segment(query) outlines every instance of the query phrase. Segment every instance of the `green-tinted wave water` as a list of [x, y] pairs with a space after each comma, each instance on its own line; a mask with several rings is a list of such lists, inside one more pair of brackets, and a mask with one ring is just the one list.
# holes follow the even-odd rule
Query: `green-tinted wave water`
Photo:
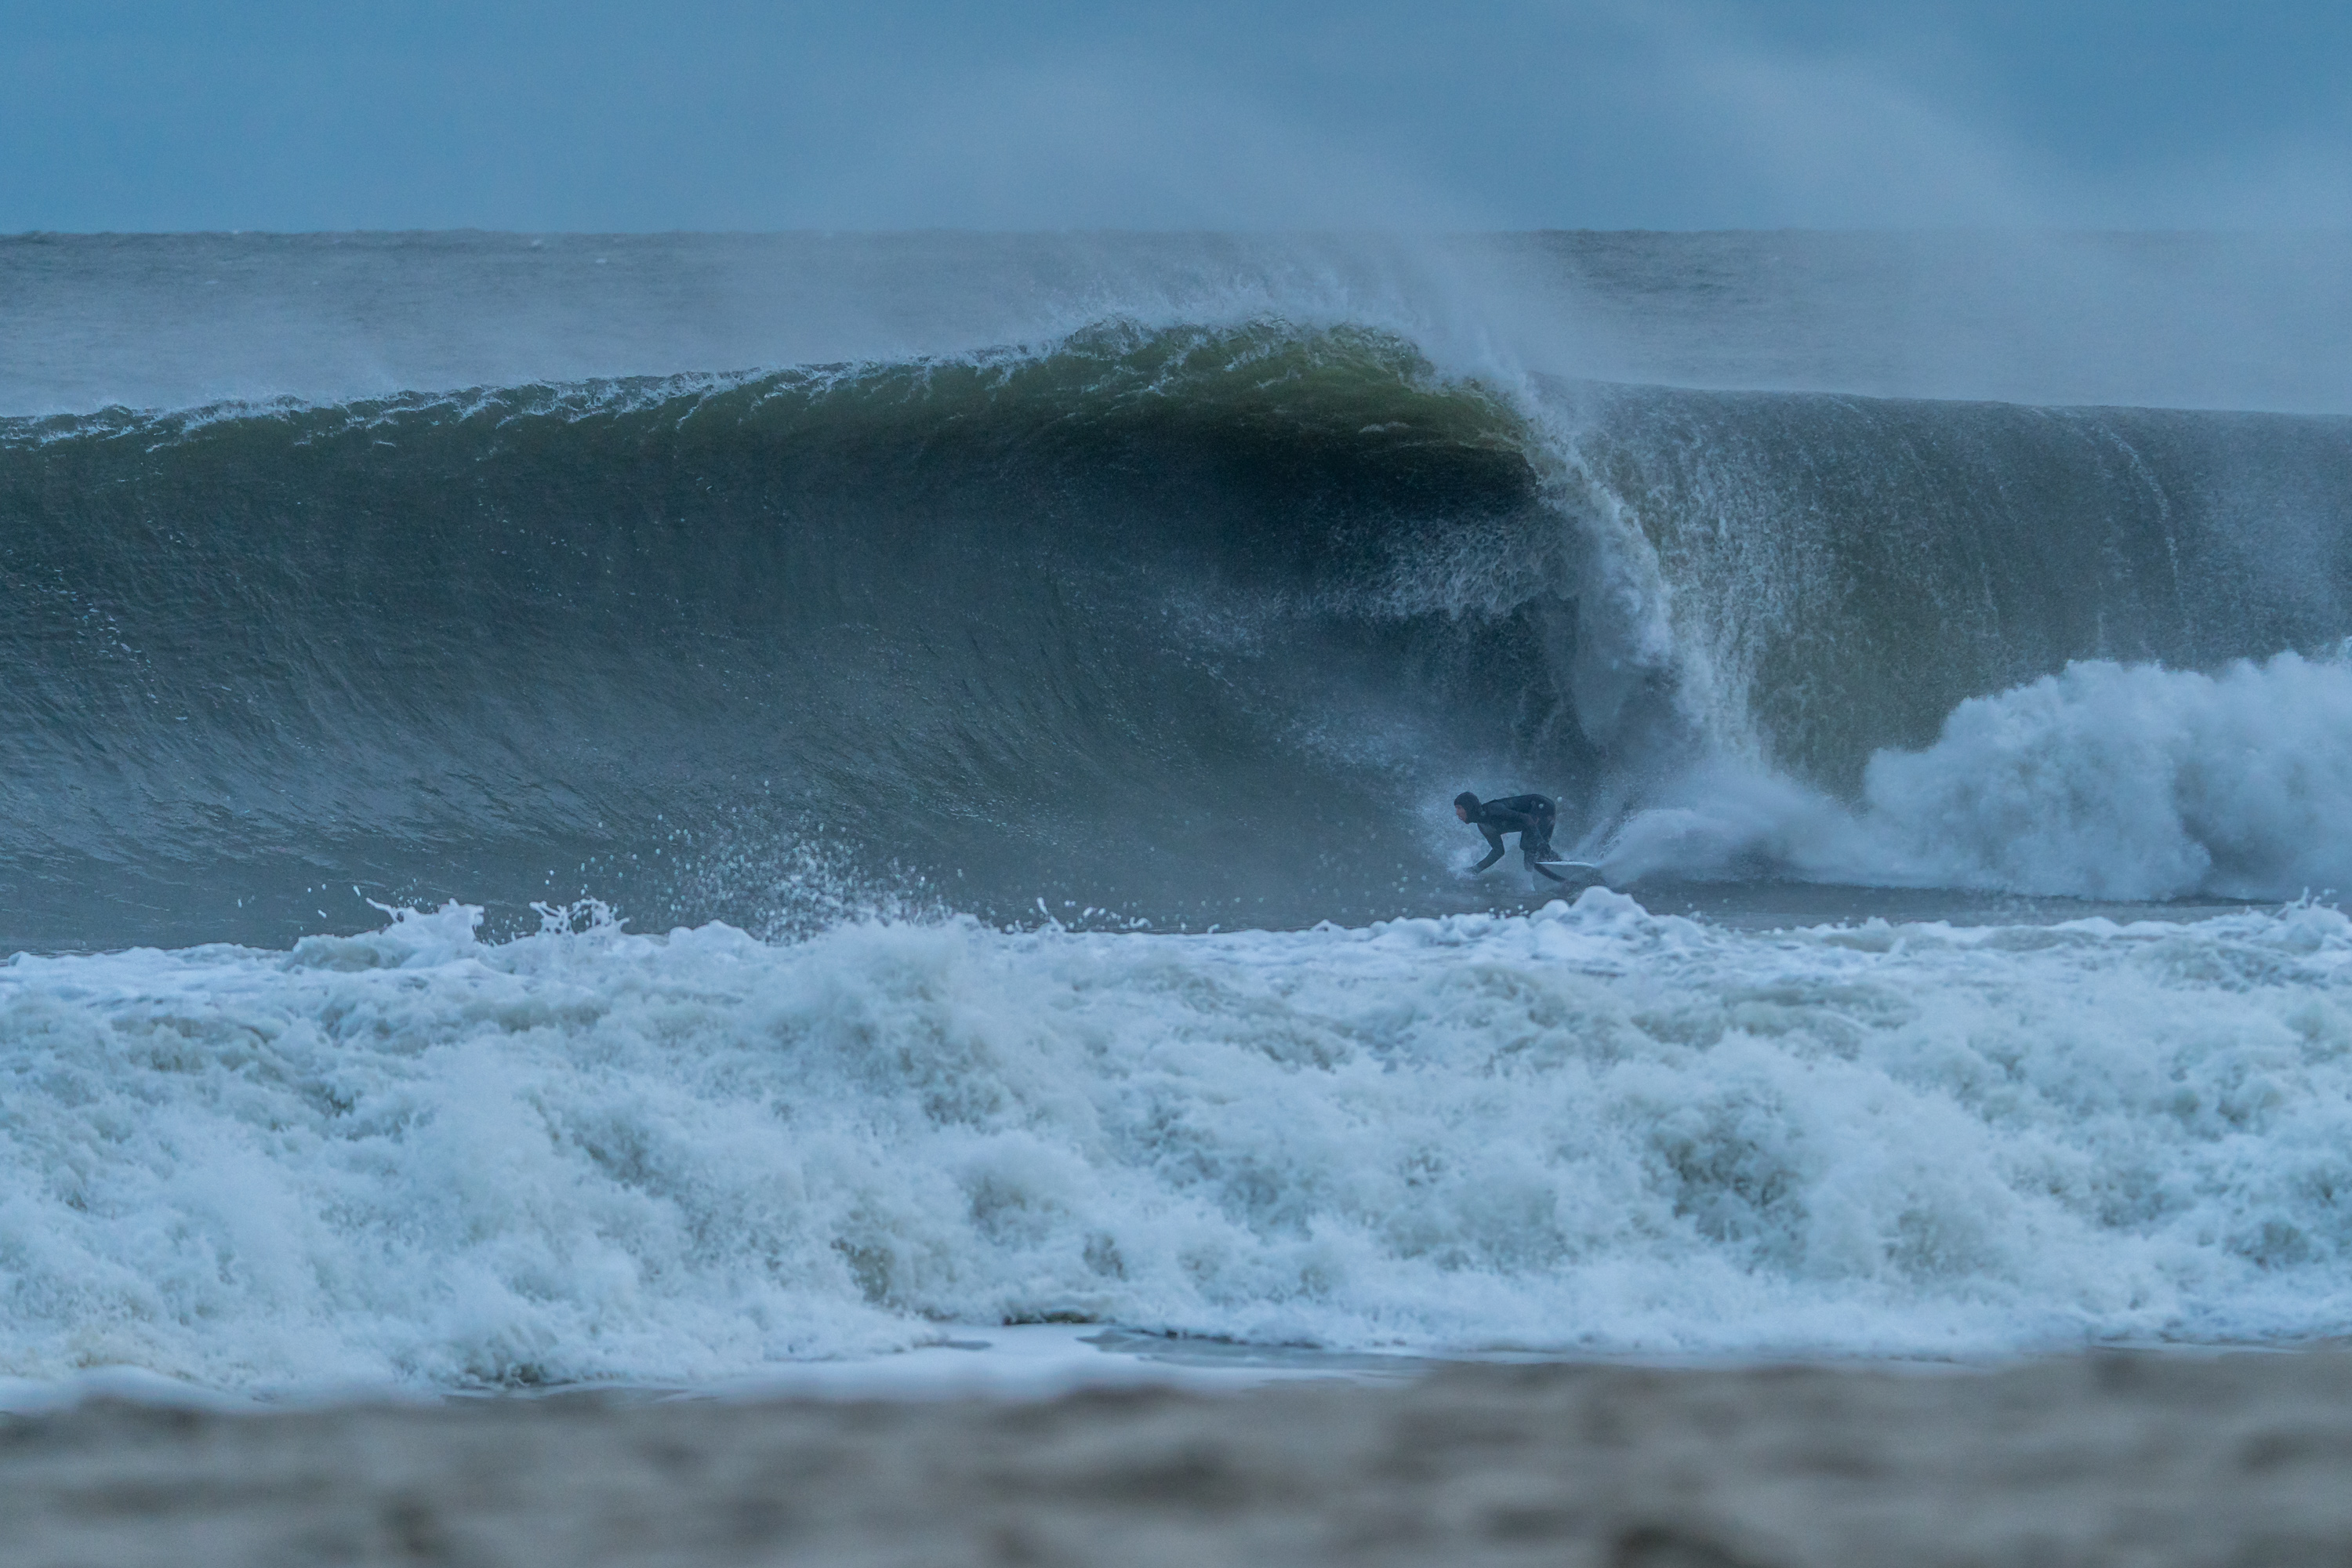
[[1163, 926], [1356, 921], [1494, 898], [1454, 876], [1454, 792], [1553, 794], [1570, 837], [1598, 848], [1710, 760], [1731, 757], [1852, 802], [1881, 748], [1926, 746], [1957, 703], [2093, 658], [2200, 667], [2345, 637], [2352, 421], [1711, 392], [1449, 378], [1394, 334], [1266, 322], [1212, 330], [1103, 325], [1041, 349], [938, 360], [417, 395], [326, 407], [290, 404], [14, 420], [0, 428], [0, 882], [14, 946], [285, 940], [379, 901], [462, 897], [523, 921], [530, 903], [604, 897], [643, 925], [717, 917], [782, 931], [880, 903]]

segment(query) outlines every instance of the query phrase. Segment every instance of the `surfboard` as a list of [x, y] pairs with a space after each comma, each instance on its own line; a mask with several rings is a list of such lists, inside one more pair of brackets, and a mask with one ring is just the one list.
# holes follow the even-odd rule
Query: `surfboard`
[[1593, 863], [1569, 860], [1538, 860], [1537, 865], [1586, 876], [1597, 880], [1602, 876], [1601, 866]]

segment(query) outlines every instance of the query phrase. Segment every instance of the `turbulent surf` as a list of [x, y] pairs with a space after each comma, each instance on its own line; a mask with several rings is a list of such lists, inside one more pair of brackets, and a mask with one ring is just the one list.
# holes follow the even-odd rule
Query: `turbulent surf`
[[[121, 1361], [223, 1385], [698, 1377], [919, 1341], [925, 1322], [1069, 1317], [1246, 1339], [1477, 1347], [1987, 1349], [2074, 1336], [2233, 1338], [2340, 1331], [2347, 1287], [2340, 921], [2328, 900], [2352, 881], [2352, 418], [2339, 413], [2007, 402], [1633, 379], [1398, 300], [1418, 287], [1241, 263], [1202, 240], [1149, 289], [972, 240], [971, 266], [1012, 266], [1055, 304], [992, 342], [336, 394], [264, 368], [226, 398], [96, 406], [85, 369], [20, 377], [0, 439], [0, 925], [5, 1209], [0, 1370], [38, 1376]], [[1516, 880], [1465, 881], [1461, 788], [1556, 797], [1559, 847], [1622, 889], [1550, 907]], [[1662, 912], [1754, 888], [1834, 921], [1895, 888], [1975, 921], [1752, 932]], [[488, 316], [517, 258], [478, 236], [390, 268]], [[175, 266], [255, 268], [270, 300], [328, 246], [186, 239]], [[2265, 902], [2198, 924], [2043, 900]]]

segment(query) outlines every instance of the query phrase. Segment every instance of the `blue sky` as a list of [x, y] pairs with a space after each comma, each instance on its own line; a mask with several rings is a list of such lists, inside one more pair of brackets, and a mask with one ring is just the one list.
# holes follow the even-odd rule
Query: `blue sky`
[[445, 2], [0, 4], [0, 231], [476, 226], [530, 230], [978, 227], [1688, 227], [1813, 226], [2343, 226], [2352, 223], [2352, 5], [2249, 1], [2230, 6], [2170, 0], [1873, 5], [1840, 0], [1644, 4], [1090, 5]]

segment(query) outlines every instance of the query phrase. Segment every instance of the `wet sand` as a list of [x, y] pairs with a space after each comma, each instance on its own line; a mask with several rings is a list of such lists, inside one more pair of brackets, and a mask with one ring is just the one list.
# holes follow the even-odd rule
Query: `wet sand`
[[1591, 1564], [1598, 1568], [1795, 1568], [1799, 1565], [2341, 1564], [2352, 1560], [2352, 1354], [2323, 1352], [2215, 1356], [2102, 1355], [1980, 1373], [1857, 1368], [1662, 1370], [1601, 1366], [1456, 1366], [1402, 1385], [1297, 1382], [1238, 1394], [1096, 1389], [1042, 1402], [665, 1402], [581, 1395], [239, 1415], [98, 1403], [57, 1415], [0, 1418], [0, 1554], [13, 1568], [311, 1564]]

